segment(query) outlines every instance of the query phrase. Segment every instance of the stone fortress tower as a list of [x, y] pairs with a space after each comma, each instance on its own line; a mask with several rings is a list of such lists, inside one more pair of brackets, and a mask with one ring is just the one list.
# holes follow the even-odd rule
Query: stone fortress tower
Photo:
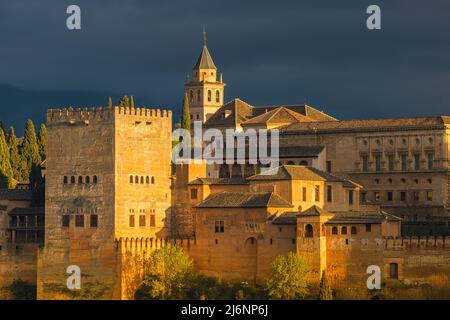
[[224, 104], [224, 85], [221, 74], [218, 81], [217, 78], [217, 69], [210, 54], [206, 44], [206, 32], [203, 32], [203, 48], [193, 69], [193, 80], [187, 79], [185, 86], [185, 92], [189, 99], [191, 115], [191, 121], [202, 121], [202, 124]]
[[[38, 299], [78, 298], [114, 299], [123, 297], [122, 259], [119, 245], [126, 241], [130, 243], [135, 239], [148, 239], [156, 244], [169, 236], [171, 195], [170, 180], [172, 112], [139, 108], [113, 107], [107, 108], [49, 110], [47, 114], [48, 136], [47, 144], [48, 148], [46, 182], [45, 243], [38, 255]], [[69, 265], [79, 266], [82, 274], [82, 289], [75, 291], [68, 290], [66, 282], [69, 275], [65, 271]]]

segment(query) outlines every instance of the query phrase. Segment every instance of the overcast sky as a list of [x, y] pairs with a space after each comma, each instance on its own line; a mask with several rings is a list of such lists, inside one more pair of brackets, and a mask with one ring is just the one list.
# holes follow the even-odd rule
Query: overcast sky
[[[203, 23], [207, 30], [209, 50], [226, 83], [226, 100], [238, 97], [253, 105], [308, 103], [340, 119], [450, 114], [450, 0], [396, 0], [383, 1], [373, 0], [256, 1], [144, 0], [71, 0], [0, 0], [0, 86], [4, 86], [0, 108], [0, 119], [18, 126], [28, 117], [39, 117], [54, 102], [66, 107], [78, 103], [93, 106], [107, 101], [107, 95], [131, 94], [136, 96], [138, 105], [179, 108], [182, 97], [184, 78], [190, 73], [201, 49]], [[373, 31], [366, 28], [366, 9], [371, 4], [380, 5], [382, 12], [382, 29]], [[74, 3], [81, 7], [81, 31], [69, 31], [66, 27], [66, 7]], [[19, 102], [21, 93], [12, 97], [7, 93], [14, 88], [20, 88], [25, 96], [31, 92], [41, 98], [26, 103], [26, 108]]]

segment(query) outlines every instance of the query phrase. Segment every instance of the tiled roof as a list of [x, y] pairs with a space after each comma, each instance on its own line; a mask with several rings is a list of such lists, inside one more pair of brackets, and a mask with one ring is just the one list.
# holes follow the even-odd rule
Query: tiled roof
[[194, 69], [217, 69], [213, 61], [208, 49], [207, 49], [206, 45], [204, 45], [196, 63], [194, 67]]
[[248, 182], [243, 178], [196, 178], [196, 179], [190, 182], [189, 181], [189, 185], [233, 185], [248, 184]]
[[323, 151], [324, 147], [325, 146], [288, 146], [286, 147], [279, 147], [279, 156], [280, 158], [301, 157], [316, 157]]
[[45, 211], [43, 207], [30, 207], [26, 208], [15, 208], [8, 213], [10, 215], [44, 215], [44, 211]]
[[314, 205], [309, 208], [305, 210], [298, 214], [298, 216], [315, 216], [326, 215], [330, 215], [331, 213], [322, 208], [319, 207], [315, 205]]
[[289, 202], [272, 192], [258, 192], [254, 193], [246, 192], [223, 192], [221, 193], [213, 194], [209, 196], [202, 202], [195, 207], [200, 208], [256, 208], [279, 207], [287, 208], [294, 207]]
[[351, 181], [331, 174], [327, 172], [322, 171], [313, 167], [296, 165], [284, 165], [267, 171], [263, 174], [259, 174], [249, 177], [248, 180], [259, 180], [263, 181], [268, 180], [306, 180], [321, 181], [338, 182], [342, 182], [344, 187], [359, 187], [359, 185]]
[[260, 124], [275, 123], [283, 123], [308, 122], [312, 122], [317, 121], [313, 119], [291, 110], [284, 107], [277, 108], [250, 119], [242, 123], [243, 126], [250, 125]]
[[27, 201], [31, 201], [32, 197], [32, 193], [30, 190], [18, 189], [0, 189], [0, 200], [6, 200]]
[[442, 127], [446, 125], [450, 124], [450, 116], [439, 116], [437, 117], [400, 118], [382, 119], [356, 120], [328, 121], [323, 121], [311, 123], [295, 123], [284, 127], [279, 130], [286, 134], [297, 133], [338, 132], [357, 131], [370, 131], [393, 130], [405, 130]]
[[298, 212], [285, 212], [281, 214], [273, 219], [272, 224], [279, 225], [296, 225], [297, 223], [297, 216]]
[[[296, 118], [297, 121], [336, 121], [336, 119], [308, 105], [283, 105], [259, 107], [255, 107], [237, 98], [236, 98], [221, 107], [206, 121], [205, 126], [215, 127], [216, 126], [226, 126], [224, 127], [232, 126], [246, 122], [253, 118], [262, 116], [258, 121], [264, 120], [267, 117], [276, 114], [280, 109], [284, 109], [284, 115], [289, 114], [291, 118]], [[226, 111], [231, 113], [226, 117], [224, 116]]]
[[396, 216], [387, 213], [383, 211], [375, 211], [371, 212], [355, 212], [335, 213], [334, 217], [327, 221], [326, 224], [367, 224], [365, 223], [380, 224], [385, 220], [390, 221], [401, 221], [402, 219]]

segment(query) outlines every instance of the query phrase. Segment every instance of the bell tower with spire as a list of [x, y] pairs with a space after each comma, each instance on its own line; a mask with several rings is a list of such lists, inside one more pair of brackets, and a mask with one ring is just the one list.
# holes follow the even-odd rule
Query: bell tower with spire
[[203, 34], [203, 47], [196, 63], [193, 69], [193, 79], [188, 79], [185, 84], [185, 93], [187, 94], [189, 101], [191, 117], [191, 121], [202, 121], [202, 124], [223, 105], [224, 97], [224, 89], [225, 85], [222, 80], [222, 74], [217, 80], [217, 69], [207, 47], [206, 33], [204, 29]]

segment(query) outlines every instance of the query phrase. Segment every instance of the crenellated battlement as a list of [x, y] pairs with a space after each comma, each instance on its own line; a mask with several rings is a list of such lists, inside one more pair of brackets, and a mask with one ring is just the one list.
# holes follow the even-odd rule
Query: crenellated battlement
[[190, 246], [195, 244], [195, 239], [182, 239], [160, 238], [145, 237], [139, 238], [121, 238], [123, 237], [115, 239], [116, 248], [122, 251], [122, 253], [129, 252], [137, 252], [142, 251], [155, 250], [166, 246], [170, 244], [179, 246], [187, 250], [191, 247]]
[[439, 249], [450, 250], [450, 237], [441, 236], [443, 237], [409, 237], [387, 238], [383, 238], [383, 244], [386, 250], [394, 249]]
[[115, 108], [102, 107], [80, 108], [49, 109], [47, 112], [47, 124], [49, 125], [66, 123], [67, 124], [72, 124], [83, 123], [87, 125], [91, 122], [107, 122], [119, 116], [134, 116], [148, 118], [166, 118], [171, 122], [172, 114], [171, 110], [152, 109], [146, 108], [132, 108], [120, 106], [113, 107]]

